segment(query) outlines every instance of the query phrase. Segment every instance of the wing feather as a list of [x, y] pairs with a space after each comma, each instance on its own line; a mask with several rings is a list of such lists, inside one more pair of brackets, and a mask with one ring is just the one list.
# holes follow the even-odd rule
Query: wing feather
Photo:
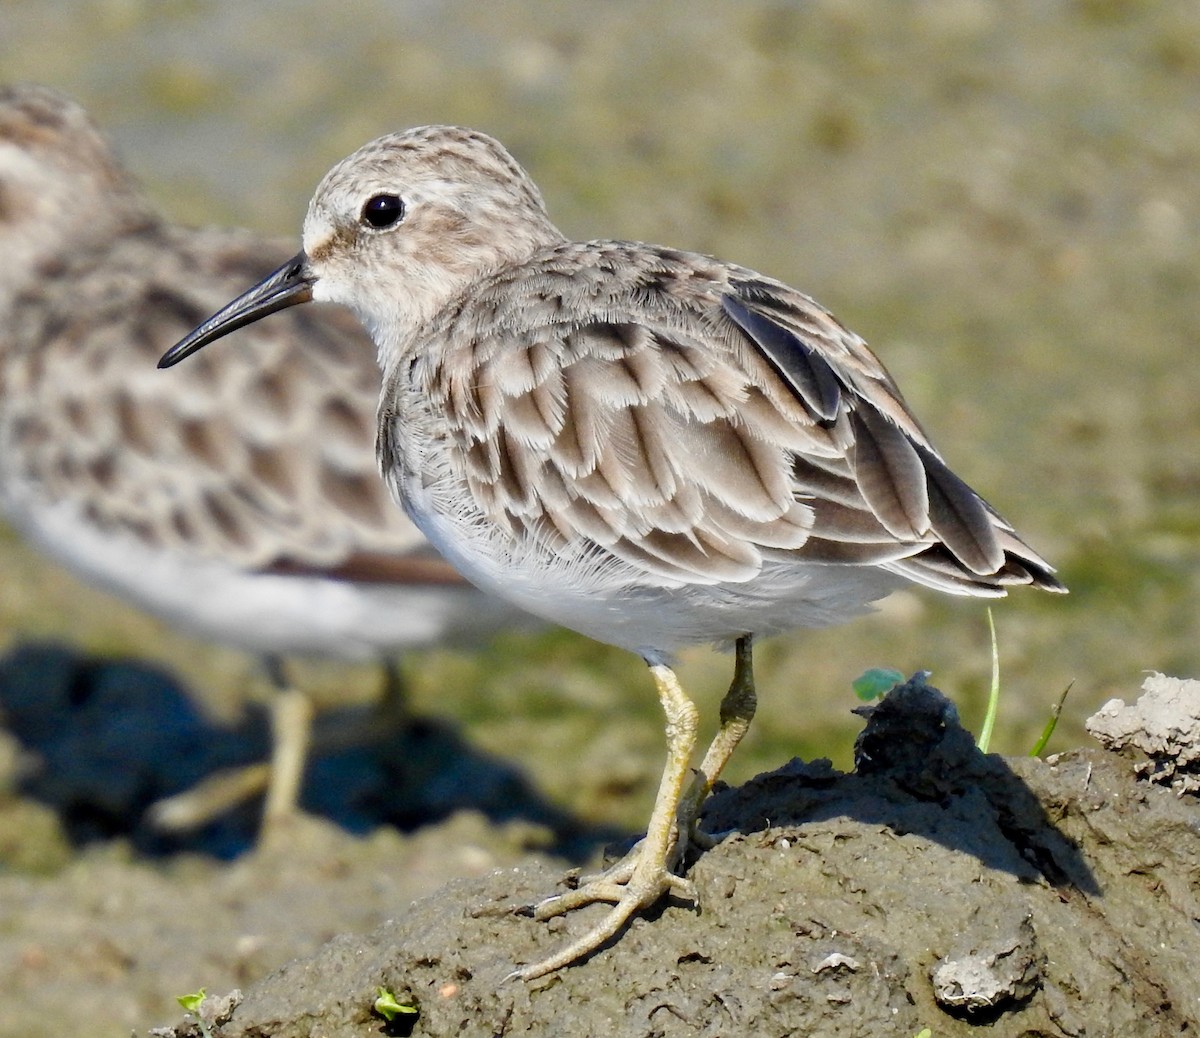
[[[462, 371], [479, 355], [480, 384], [471, 396], [453, 379], [427, 381], [425, 389], [449, 414], [451, 435], [460, 438], [463, 476], [501, 528], [545, 532], [667, 580], [696, 583], [751, 580], [766, 559], [881, 568], [954, 593], [992, 595], [1014, 582], [1057, 588], [1052, 571], [974, 491], [948, 469], [908, 410], [891, 377], [862, 341], [811, 299], [758, 274], [697, 256], [616, 242], [561, 245], [486, 295], [490, 306], [487, 322], [460, 311], [452, 325], [430, 331], [446, 349], [440, 363]], [[555, 294], [554, 307], [535, 298], [541, 291]], [[620, 276], [592, 277], [598, 267]], [[575, 263], [579, 277], [562, 276]]]
[[895, 538], [903, 540], [920, 540], [930, 528], [930, 502], [925, 469], [913, 443], [897, 426], [871, 407], [856, 407], [850, 415], [855, 437], [852, 464], [858, 487], [874, 515]]

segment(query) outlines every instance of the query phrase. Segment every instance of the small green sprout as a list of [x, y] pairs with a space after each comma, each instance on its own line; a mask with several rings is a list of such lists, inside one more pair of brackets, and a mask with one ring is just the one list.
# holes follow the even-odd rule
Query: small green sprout
[[932, 1038], [932, 1032], [929, 1027], [924, 1028], [913, 1037], [915, 1038]]
[[189, 1016], [193, 1017], [205, 1038], [212, 1038], [211, 1030], [200, 1015], [202, 1006], [206, 998], [206, 988], [201, 988], [193, 993], [177, 996], [177, 1001]]
[[416, 1015], [419, 1011], [417, 1006], [398, 1002], [393, 992], [384, 987], [378, 987], [377, 996], [374, 1003], [374, 1011], [390, 1022], [400, 1015]]
[[881, 698], [893, 688], [905, 681], [904, 675], [899, 671], [888, 668], [870, 668], [852, 683], [852, 688], [859, 699], [866, 702]]
[[1029, 752], [1029, 756], [1034, 757], [1040, 756], [1055, 729], [1067, 696], [1073, 686], [1073, 680], [1065, 689], [1052, 709], [1050, 717], [1039, 738]]
[[177, 997], [177, 1001], [186, 1012], [194, 1014], [198, 1013], [206, 997], [206, 988], [201, 987], [197, 992]]

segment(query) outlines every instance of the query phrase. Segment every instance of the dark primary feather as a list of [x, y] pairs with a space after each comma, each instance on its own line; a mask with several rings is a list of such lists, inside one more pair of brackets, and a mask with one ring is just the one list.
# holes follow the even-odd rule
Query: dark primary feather
[[722, 296], [722, 305], [725, 311], [755, 343], [777, 372], [794, 390], [816, 419], [827, 422], [835, 420], [841, 408], [842, 382], [827, 361], [801, 338], [769, 317], [747, 307], [735, 293]]

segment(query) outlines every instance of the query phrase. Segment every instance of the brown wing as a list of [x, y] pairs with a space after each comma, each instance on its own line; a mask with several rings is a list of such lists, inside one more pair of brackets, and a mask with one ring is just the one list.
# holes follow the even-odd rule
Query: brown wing
[[996, 594], [1005, 583], [1031, 583], [1058, 590], [1049, 566], [1022, 543], [998, 515], [947, 468], [907, 409], [892, 379], [863, 343], [810, 299], [774, 281], [703, 257], [614, 242], [564, 246], [515, 274], [499, 276], [433, 334], [449, 345], [432, 380], [435, 406], [445, 407], [462, 450], [463, 474], [493, 523], [554, 546], [586, 540], [630, 564], [663, 577], [701, 583], [748, 580], [768, 558], [821, 563], [886, 566], [919, 582], [962, 593]]

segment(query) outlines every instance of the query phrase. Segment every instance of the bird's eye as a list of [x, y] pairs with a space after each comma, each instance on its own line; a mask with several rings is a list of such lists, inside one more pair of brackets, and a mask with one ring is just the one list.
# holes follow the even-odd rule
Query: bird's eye
[[380, 194], [372, 197], [364, 204], [361, 213], [361, 220], [366, 224], [375, 229], [383, 229], [393, 226], [403, 218], [405, 211], [404, 203], [399, 196], [391, 194]]

